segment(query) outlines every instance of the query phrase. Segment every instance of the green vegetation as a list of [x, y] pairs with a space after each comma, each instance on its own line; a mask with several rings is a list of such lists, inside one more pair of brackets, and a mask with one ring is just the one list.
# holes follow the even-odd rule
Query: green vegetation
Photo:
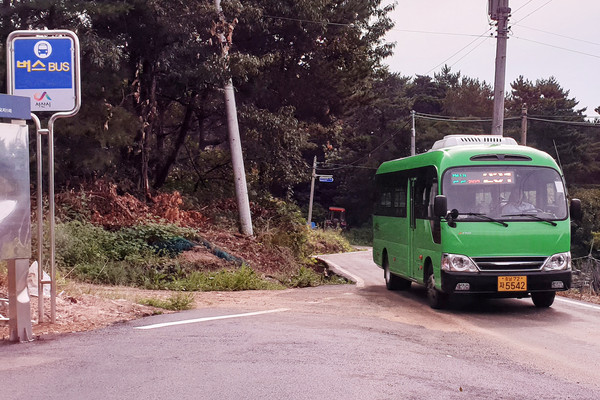
[[[255, 262], [258, 270], [244, 263], [225, 262], [215, 270], [214, 266], [179, 256], [201, 241], [196, 230], [153, 219], [148, 222], [109, 230], [85, 220], [68, 220], [57, 225], [56, 237], [57, 263], [62, 277], [98, 284], [133, 286], [149, 289], [158, 289], [182, 291], [221, 291], [282, 289], [286, 287], [303, 287], [329, 284], [346, 283], [342, 278], [326, 276], [327, 272], [310, 257], [313, 253], [330, 253], [353, 250], [347, 241], [336, 231], [308, 230], [296, 206], [269, 198], [265, 203], [269, 208], [262, 211], [263, 218], [257, 220], [257, 235], [259, 240]], [[259, 271], [265, 267], [260, 264], [274, 254], [290, 254], [286, 257], [279, 257], [272, 276]], [[222, 224], [233, 223], [234, 217], [221, 212]], [[82, 219], [82, 212], [69, 213]], [[92, 203], [85, 207], [95, 207]]]
[[314, 229], [308, 231], [308, 238], [307, 251], [311, 254], [328, 254], [353, 251], [354, 250], [347, 239], [342, 234], [340, 230], [324, 229]]
[[574, 257], [581, 257], [591, 255], [596, 258], [600, 258], [600, 188], [596, 187], [576, 187], [571, 190], [569, 195], [582, 201], [583, 217], [581, 221], [572, 226], [572, 251]]
[[157, 299], [153, 298], [141, 299], [137, 301], [139, 304], [148, 305], [154, 307], [172, 311], [177, 311], [188, 310], [193, 308], [194, 298], [193, 294], [189, 293], [177, 293], [165, 300]]
[[372, 246], [373, 240], [373, 230], [371, 225], [372, 223], [370, 220], [368, 223], [359, 228], [352, 228], [342, 231], [341, 235], [348, 240], [348, 242], [354, 245], [361, 246]]
[[170, 224], [162, 225], [154, 224], [123, 228], [113, 233], [88, 222], [71, 221], [57, 225], [57, 262], [65, 277], [70, 277], [91, 283], [117, 285], [136, 286], [148, 289], [192, 290], [243, 290], [281, 288], [281, 285], [276, 285], [261, 278], [248, 266], [215, 272], [202, 271], [203, 266], [180, 260], [175, 257], [180, 252], [181, 247], [171, 246], [167, 252], [164, 246], [156, 245], [163, 243], [179, 243], [185, 235], [190, 237], [190, 229], [182, 229]]
[[162, 288], [170, 290], [197, 291], [229, 291], [252, 290], [264, 290], [281, 289], [286, 288], [281, 283], [271, 281], [261, 277], [251, 268], [244, 264], [240, 268], [232, 270], [222, 270], [210, 273], [195, 271], [176, 280], [170, 282], [166, 282]]

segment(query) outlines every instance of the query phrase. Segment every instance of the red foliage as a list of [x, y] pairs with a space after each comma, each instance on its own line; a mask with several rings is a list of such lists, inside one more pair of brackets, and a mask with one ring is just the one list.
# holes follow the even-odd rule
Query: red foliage
[[207, 218], [198, 211], [186, 210], [182, 209], [183, 199], [179, 192], [167, 193], [161, 193], [145, 202], [128, 193], [118, 194], [116, 185], [100, 180], [87, 187], [82, 187], [80, 191], [74, 191], [64, 192], [57, 195], [57, 203], [63, 211], [63, 217], [68, 211], [88, 216], [91, 222], [109, 229], [113, 229], [125, 226], [130, 226], [150, 220], [162, 219], [168, 222], [195, 228], [199, 228], [207, 222]]

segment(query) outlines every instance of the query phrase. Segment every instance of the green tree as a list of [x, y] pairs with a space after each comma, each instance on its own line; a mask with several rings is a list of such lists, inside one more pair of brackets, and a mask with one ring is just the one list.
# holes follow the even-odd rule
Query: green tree
[[[583, 183], [598, 176], [597, 151], [598, 147], [597, 140], [583, 132], [585, 128], [570, 125], [531, 120], [528, 124], [528, 145], [538, 148], [560, 159], [565, 174], [569, 183]], [[534, 118], [566, 120], [581, 123], [585, 122], [583, 113], [586, 109], [577, 109], [578, 100], [569, 97], [569, 91], [562, 88], [554, 77], [538, 80], [534, 83], [521, 77], [511, 84], [512, 91], [507, 100], [506, 105], [509, 115], [520, 115], [522, 106], [526, 104], [528, 115]]]

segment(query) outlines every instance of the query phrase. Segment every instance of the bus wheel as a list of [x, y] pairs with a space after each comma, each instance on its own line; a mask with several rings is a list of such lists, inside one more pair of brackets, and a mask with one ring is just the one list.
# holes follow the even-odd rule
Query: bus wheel
[[387, 255], [383, 259], [384, 275], [387, 290], [408, 290], [411, 285], [411, 281], [404, 279], [393, 274], [391, 272], [389, 269], [389, 263], [387, 259]]
[[535, 292], [531, 293], [531, 297], [533, 302], [536, 307], [542, 308], [546, 308], [550, 307], [553, 303], [555, 298], [555, 291], [548, 291], [546, 292]]
[[448, 301], [448, 294], [442, 292], [438, 290], [435, 286], [435, 278], [432, 270], [430, 269], [426, 280], [426, 284], [427, 294], [429, 302], [431, 308], [436, 309], [443, 309], [447, 307]]

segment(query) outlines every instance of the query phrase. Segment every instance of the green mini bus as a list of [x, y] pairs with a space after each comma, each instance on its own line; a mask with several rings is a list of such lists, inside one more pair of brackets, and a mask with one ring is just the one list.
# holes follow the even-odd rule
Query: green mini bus
[[535, 307], [548, 307], [552, 305], [556, 292], [569, 289], [571, 282], [570, 217], [579, 218], [581, 214], [580, 200], [571, 199], [569, 207], [563, 174], [553, 158], [546, 153], [526, 146], [518, 145], [514, 139], [500, 136], [472, 136], [450, 135], [436, 142], [431, 150], [423, 154], [385, 162], [378, 169], [375, 176], [376, 188], [376, 202], [373, 220], [373, 260], [383, 270], [387, 288], [391, 290], [407, 290], [413, 282], [425, 285], [431, 308], [445, 308], [451, 295], [479, 295], [495, 297], [531, 297]]

